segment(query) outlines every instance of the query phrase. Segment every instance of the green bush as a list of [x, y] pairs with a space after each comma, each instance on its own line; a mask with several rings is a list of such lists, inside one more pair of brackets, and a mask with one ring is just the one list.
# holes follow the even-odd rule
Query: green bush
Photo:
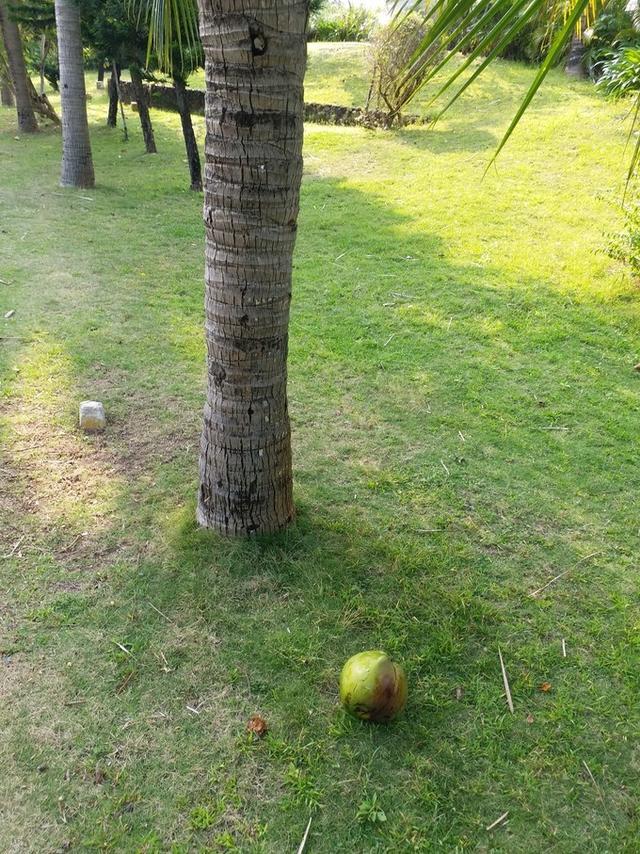
[[597, 84], [599, 88], [607, 94], [614, 97], [621, 97], [640, 92], [640, 47], [624, 47], [602, 63], [602, 70]]
[[623, 231], [611, 236], [609, 245], [606, 251], [609, 256], [628, 265], [634, 277], [640, 279], [640, 195], [635, 193], [636, 200], [626, 205], [624, 210], [625, 224]]
[[598, 80], [605, 72], [609, 63], [616, 60], [620, 53], [627, 47], [640, 46], [640, 34], [636, 31], [632, 17], [625, 9], [626, 0], [609, 0], [603, 11], [599, 14], [592, 28], [584, 32], [584, 40], [587, 47], [585, 57], [586, 68], [593, 79]]
[[376, 16], [366, 8], [349, 3], [345, 6], [339, 3], [333, 3], [326, 7], [322, 7], [319, 13], [312, 16], [309, 31], [309, 39], [316, 41], [365, 41], [369, 40], [376, 25]]

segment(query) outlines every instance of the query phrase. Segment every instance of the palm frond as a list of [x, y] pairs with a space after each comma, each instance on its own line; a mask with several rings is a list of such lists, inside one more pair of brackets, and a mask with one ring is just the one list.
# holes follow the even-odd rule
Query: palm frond
[[173, 72], [174, 56], [176, 49], [180, 57], [181, 65], [185, 65], [185, 55], [198, 51], [200, 44], [199, 36], [198, 13], [196, 0], [128, 0], [130, 14], [139, 23], [144, 22], [149, 29], [148, 56], [154, 55], [160, 69], [169, 73]]
[[[424, 0], [395, 0], [392, 6], [395, 21], [403, 21], [407, 15], [420, 13], [428, 24], [427, 33], [415, 52], [398, 75], [397, 88], [400, 93], [407, 92], [406, 101], [399, 97], [403, 107], [425, 86], [437, 76], [444, 77], [430, 103], [438, 100], [449, 92], [453, 93], [438, 114], [443, 115], [526, 25], [537, 17], [548, 21], [549, 31], [556, 33], [550, 39], [547, 53], [493, 157], [491, 163], [507, 142], [550, 70], [559, 60], [573, 34], [580, 31], [585, 22], [589, 25], [608, 0], [435, 0], [430, 4]], [[640, 138], [634, 156], [635, 163], [640, 160]], [[460, 53], [469, 51], [460, 64]]]

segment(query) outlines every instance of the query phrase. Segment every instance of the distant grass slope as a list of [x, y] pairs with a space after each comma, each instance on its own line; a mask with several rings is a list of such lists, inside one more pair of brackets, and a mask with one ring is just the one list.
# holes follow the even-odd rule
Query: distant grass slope
[[[197, 446], [204, 385], [201, 198], [190, 193], [177, 116], [154, 112], [160, 154], [145, 156], [134, 114], [130, 143], [104, 127], [105, 97], [94, 93], [90, 108], [98, 187], [89, 193], [59, 190], [60, 138], [54, 131], [16, 139], [13, 113], [0, 109], [0, 731], [0, 848], [3, 852], [84, 851], [295, 851], [313, 814], [307, 852], [637, 852], [640, 707], [638, 460], [640, 294], [624, 272], [601, 252], [608, 232], [618, 227], [624, 143], [623, 107], [605, 103], [589, 86], [554, 76], [492, 171], [482, 180], [483, 169], [532, 71], [502, 62], [439, 126], [392, 133], [308, 125], [291, 335], [291, 391], [298, 521], [287, 533], [269, 540], [229, 543], [195, 528]], [[407, 713], [387, 728], [349, 721], [337, 706], [337, 675], [349, 654], [380, 647], [405, 662], [411, 686]], [[313, 99], [360, 102], [366, 83], [353, 48], [313, 46], [306, 93]], [[104, 437], [86, 438], [76, 431], [77, 404], [86, 397], [103, 399], [111, 422]], [[270, 733], [256, 741], [244, 729], [252, 713], [264, 715]], [[508, 713], [497, 650], [503, 654], [516, 710]], [[365, 807], [376, 796], [386, 822]]]

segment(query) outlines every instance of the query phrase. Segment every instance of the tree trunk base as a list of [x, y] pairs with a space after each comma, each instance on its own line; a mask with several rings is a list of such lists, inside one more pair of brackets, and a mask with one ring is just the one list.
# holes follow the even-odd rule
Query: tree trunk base
[[288, 528], [295, 519], [295, 508], [291, 505], [289, 512], [280, 519], [271, 520], [258, 526], [246, 525], [246, 520], [236, 520], [238, 524], [230, 525], [229, 520], [222, 517], [213, 517], [199, 500], [196, 511], [196, 520], [199, 526], [215, 532], [225, 537], [247, 538], [278, 533]]

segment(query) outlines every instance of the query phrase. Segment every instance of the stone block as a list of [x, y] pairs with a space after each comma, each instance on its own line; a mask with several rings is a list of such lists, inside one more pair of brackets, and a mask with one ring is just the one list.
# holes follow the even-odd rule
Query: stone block
[[79, 420], [80, 428], [86, 432], [99, 432], [105, 429], [106, 423], [106, 417], [104, 407], [101, 402], [93, 401], [85, 401], [80, 404], [79, 415]]

